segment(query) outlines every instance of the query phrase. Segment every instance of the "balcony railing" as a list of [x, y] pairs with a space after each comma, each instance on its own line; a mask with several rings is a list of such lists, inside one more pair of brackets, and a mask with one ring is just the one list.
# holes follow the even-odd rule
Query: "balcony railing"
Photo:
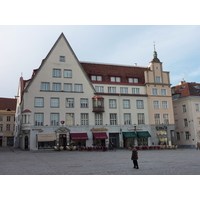
[[98, 113], [104, 112], [104, 107], [100, 106], [96, 107], [93, 107], [93, 112], [98, 112], [96, 113], [100, 112]]

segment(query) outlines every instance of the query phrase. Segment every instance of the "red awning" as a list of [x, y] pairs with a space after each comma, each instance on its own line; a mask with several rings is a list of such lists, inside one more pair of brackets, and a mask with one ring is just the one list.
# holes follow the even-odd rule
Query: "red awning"
[[71, 139], [74, 140], [88, 140], [88, 138], [87, 133], [70, 133]]
[[106, 132], [97, 132], [95, 133], [93, 132], [94, 139], [107, 139], [108, 138]]

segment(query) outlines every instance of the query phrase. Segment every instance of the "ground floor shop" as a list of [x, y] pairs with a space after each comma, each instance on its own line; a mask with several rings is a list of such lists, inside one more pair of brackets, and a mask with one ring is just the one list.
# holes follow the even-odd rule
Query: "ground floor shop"
[[0, 147], [13, 147], [14, 145], [14, 136], [2, 136], [4, 135], [0, 136]]
[[19, 147], [25, 150], [54, 149], [54, 146], [61, 146], [65, 149], [67, 149], [67, 146], [73, 146], [92, 147], [105, 146], [112, 149], [115, 148], [128, 148], [133, 145], [138, 146], [147, 146], [163, 144], [167, 143], [168, 146], [170, 139], [169, 130], [165, 128], [165, 135], [164, 132], [160, 132], [162, 127], [144, 125], [144, 126], [133, 127], [131, 126], [114, 126], [98, 127], [86, 126], [88, 127], [76, 126], [68, 127], [64, 126], [58, 127], [51, 127], [47, 126], [41, 127], [31, 127], [28, 129], [22, 130], [15, 138], [15, 147]]

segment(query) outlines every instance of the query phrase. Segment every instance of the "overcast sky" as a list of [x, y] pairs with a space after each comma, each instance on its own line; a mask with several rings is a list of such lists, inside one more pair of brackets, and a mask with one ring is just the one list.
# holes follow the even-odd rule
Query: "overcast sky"
[[32, 70], [39, 67], [43, 58], [45, 58], [48, 53], [62, 32], [63, 32], [79, 60], [80, 61], [106, 63], [128, 65], [132, 65], [136, 62], [138, 66], [148, 66], [153, 57], [153, 50], [154, 52], [153, 42], [156, 41], [156, 49], [158, 57], [163, 64], [164, 71], [169, 71], [172, 85], [176, 85], [184, 78], [189, 82], [200, 82], [200, 41], [199, 37], [200, 33], [200, 26], [187, 25], [181, 26], [171, 26], [163, 25], [157, 26], [139, 25], [111, 25], [107, 26], [97, 25], [63, 25], [35, 26], [31, 25], [27, 26], [8, 26], [2, 25], [0, 28], [0, 58], [1, 62], [0, 85], [0, 97], [7, 97], [11, 98], [17, 95], [18, 82], [21, 75], [26, 79], [31, 78]]

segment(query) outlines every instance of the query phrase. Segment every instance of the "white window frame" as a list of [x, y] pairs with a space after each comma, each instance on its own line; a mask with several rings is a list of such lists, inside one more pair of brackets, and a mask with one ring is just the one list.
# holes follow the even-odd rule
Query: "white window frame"
[[81, 125], [85, 126], [88, 125], [89, 125], [89, 114], [87, 113], [81, 113]]
[[160, 108], [160, 104], [158, 100], [154, 100], [153, 103], [153, 108], [155, 109], [159, 109]]
[[103, 125], [103, 114], [101, 113], [95, 113], [95, 125]]
[[61, 62], [65, 62], [65, 56], [60, 56], [59, 61]]
[[161, 77], [160, 76], [156, 76], [155, 81], [157, 83], [161, 83]]
[[37, 126], [43, 126], [44, 124], [44, 114], [42, 113], [35, 113], [34, 116], [34, 125]]
[[110, 81], [113, 82], [121, 82], [121, 77], [110, 77]]
[[64, 83], [64, 91], [67, 92], [72, 92], [72, 84], [70, 83]]
[[110, 125], [117, 125], [117, 114], [115, 113], [110, 113]]
[[61, 91], [61, 83], [53, 83], [53, 91]]
[[56, 78], [61, 78], [61, 69], [53, 69], [53, 77]]
[[154, 120], [155, 124], [160, 124], [161, 120], [160, 117], [160, 113], [154, 113]]
[[80, 101], [80, 107], [83, 108], [88, 108], [89, 107], [88, 104], [88, 99], [86, 98], [81, 98]]
[[169, 114], [167, 113], [163, 113], [163, 123], [165, 124], [169, 124]]
[[108, 93], [116, 93], [116, 87], [108, 87]]
[[185, 118], [183, 119], [184, 125], [184, 127], [188, 127], [188, 122], [187, 118]]
[[37, 107], [44, 107], [44, 98], [42, 97], [35, 97], [34, 106]]
[[161, 95], [166, 96], [167, 94], [167, 90], [165, 89], [161, 89]]
[[138, 124], [145, 124], [145, 117], [144, 113], [137, 113]]
[[114, 109], [118, 108], [117, 107], [117, 103], [116, 99], [109, 99], [109, 108]]
[[128, 92], [128, 88], [126, 87], [120, 87], [120, 93], [124, 93], [127, 94]]
[[74, 120], [75, 118], [74, 113], [66, 113], [66, 126], [74, 126], [75, 122], [74, 124]]
[[168, 101], [162, 101], [162, 109], [168, 109]]
[[158, 95], [158, 89], [156, 88], [152, 88], [152, 95]]
[[130, 109], [130, 100], [124, 99], [123, 102], [123, 108], [126, 109]]
[[124, 113], [124, 125], [131, 125], [131, 113]]
[[185, 131], [185, 139], [188, 140], [190, 139], [190, 132], [189, 131]]
[[95, 86], [95, 91], [99, 93], [103, 93], [104, 91], [104, 86]]
[[48, 82], [42, 82], [41, 85], [41, 90], [44, 91], [50, 91], [50, 83]]
[[140, 94], [140, 88], [132, 88], [132, 94]]
[[186, 105], [182, 105], [182, 111], [184, 114], [187, 110], [186, 109]]
[[51, 113], [50, 116], [50, 125], [53, 126], [59, 126], [59, 113]]
[[74, 92], [83, 92], [83, 85], [81, 84], [75, 84], [74, 87]]
[[66, 108], [74, 108], [75, 107], [74, 104], [74, 98], [66, 98]]
[[59, 108], [59, 98], [53, 97], [51, 97], [50, 102], [50, 107], [53, 108]]
[[144, 109], [144, 101], [142, 100], [136, 100], [137, 109]]
[[66, 69], [64, 69], [63, 73], [63, 77], [66, 78], [72, 78], [72, 70]]

